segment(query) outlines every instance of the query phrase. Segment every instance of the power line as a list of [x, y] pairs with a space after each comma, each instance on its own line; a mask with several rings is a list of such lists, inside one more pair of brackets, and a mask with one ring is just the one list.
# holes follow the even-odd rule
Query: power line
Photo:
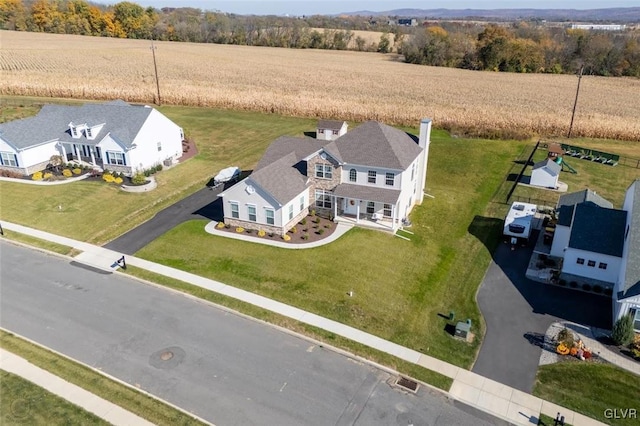
[[153, 39], [151, 42], [151, 47], [153, 58], [154, 67], [156, 84], [157, 90], [157, 94], [158, 100], [157, 104], [160, 105], [161, 103], [161, 99], [160, 92], [158, 75], [156, 59], [155, 52], [156, 48], [153, 43]]
[[569, 131], [567, 138], [571, 138], [572, 131], [577, 104], [580, 87], [580, 84], [583, 73], [584, 66], [581, 66], [580, 71], [579, 69], [578, 82], [577, 89], [574, 104], [572, 114]]

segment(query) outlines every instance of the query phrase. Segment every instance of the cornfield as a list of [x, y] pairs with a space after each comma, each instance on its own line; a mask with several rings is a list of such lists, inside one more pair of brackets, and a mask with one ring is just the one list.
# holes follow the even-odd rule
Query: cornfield
[[[204, 44], [157, 42], [155, 50], [162, 103], [269, 112], [287, 115], [358, 121], [374, 119], [390, 124], [415, 126], [421, 117], [431, 117], [437, 127], [484, 136], [551, 136], [567, 135], [578, 80], [575, 76], [559, 75], [493, 73], [403, 64], [396, 56], [346, 51], [307, 50]], [[156, 86], [150, 41], [19, 32], [0, 31], [0, 95], [15, 95], [94, 99], [122, 99], [132, 102], [153, 103], [156, 99]], [[584, 76], [582, 80], [573, 131], [574, 136], [640, 141], [640, 79]]]

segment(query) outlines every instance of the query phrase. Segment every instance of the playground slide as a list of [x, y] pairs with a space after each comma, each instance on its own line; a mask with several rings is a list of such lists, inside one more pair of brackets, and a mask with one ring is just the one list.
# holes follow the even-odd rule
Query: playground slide
[[560, 156], [556, 159], [556, 161], [562, 168], [563, 171], [565, 167], [569, 170], [570, 173], [577, 174], [578, 172], [562, 159], [564, 158]]

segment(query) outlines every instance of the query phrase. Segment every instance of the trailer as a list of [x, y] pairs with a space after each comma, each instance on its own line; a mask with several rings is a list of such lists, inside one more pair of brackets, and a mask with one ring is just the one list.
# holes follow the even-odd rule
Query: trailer
[[228, 182], [234, 182], [239, 180], [241, 175], [241, 170], [237, 167], [234, 166], [223, 169], [214, 177], [213, 186], [214, 188], [224, 184]]
[[512, 246], [512, 248], [519, 243], [527, 244], [531, 235], [533, 227], [533, 222], [537, 209], [537, 205], [533, 204], [518, 202], [514, 202], [511, 207], [505, 219], [503, 231], [503, 235], [508, 238], [508, 240]]

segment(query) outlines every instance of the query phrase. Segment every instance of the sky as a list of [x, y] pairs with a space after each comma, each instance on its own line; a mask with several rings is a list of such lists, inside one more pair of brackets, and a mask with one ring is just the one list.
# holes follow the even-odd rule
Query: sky
[[357, 0], [270, 0], [266, 1], [246, 0], [225, 1], [197, 0], [131, 0], [143, 6], [152, 6], [156, 8], [169, 7], [193, 7], [205, 10], [217, 10], [228, 13], [266, 15], [266, 14], [287, 15], [338, 14], [344, 12], [350, 12], [366, 10], [373, 11], [385, 11], [404, 8], [433, 9], [441, 8], [452, 9], [498, 9], [502, 8], [519, 9], [525, 8], [544, 9], [591, 9], [621, 7], [639, 7], [639, 0], [612, 0], [608, 1], [598, 0], [436, 0], [429, 1], [401, 0], [371, 0], [367, 1]]

